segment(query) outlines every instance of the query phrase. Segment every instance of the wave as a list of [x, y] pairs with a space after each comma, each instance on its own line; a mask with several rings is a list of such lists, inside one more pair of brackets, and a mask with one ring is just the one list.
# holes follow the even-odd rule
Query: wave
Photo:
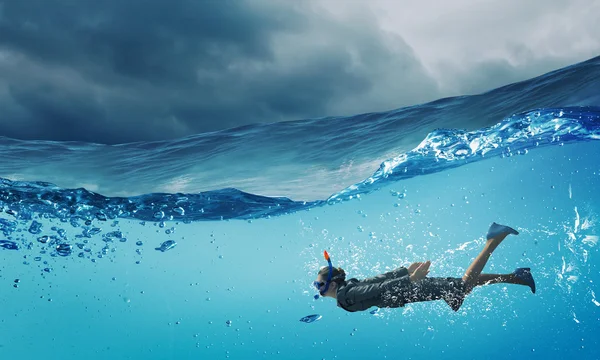
[[295, 201], [285, 197], [272, 197], [256, 195], [231, 188], [195, 193], [153, 193], [129, 197], [107, 197], [83, 188], [65, 189], [48, 182], [29, 182], [0, 179], [0, 206], [7, 213], [18, 219], [29, 220], [35, 213], [68, 221], [80, 219], [87, 221], [126, 218], [148, 221], [173, 220], [187, 222], [209, 220], [254, 219], [280, 215], [352, 199], [375, 190], [387, 183], [417, 176], [435, 173], [492, 157], [526, 154], [532, 148], [600, 139], [600, 107], [572, 107], [568, 108], [540, 109], [513, 116], [491, 127], [469, 132], [462, 130], [437, 130], [431, 133], [415, 148], [383, 162], [377, 171], [365, 180], [344, 189], [322, 200], [308, 201]]
[[340, 190], [361, 182], [372, 175], [379, 165], [387, 160], [409, 152], [438, 129], [463, 129], [469, 133], [495, 125], [512, 116], [535, 109], [564, 108], [578, 106], [600, 106], [598, 87], [600, 80], [600, 56], [532, 79], [508, 85], [482, 94], [441, 99], [433, 102], [383, 112], [255, 125], [189, 136], [181, 139], [113, 145], [94, 144], [78, 142], [26, 141], [0, 137], [0, 177], [23, 182], [45, 181], [67, 189], [82, 188], [111, 197], [127, 197], [156, 193], [199, 193], [228, 188], [238, 189], [245, 193], [299, 200], [313, 200], [324, 199]]

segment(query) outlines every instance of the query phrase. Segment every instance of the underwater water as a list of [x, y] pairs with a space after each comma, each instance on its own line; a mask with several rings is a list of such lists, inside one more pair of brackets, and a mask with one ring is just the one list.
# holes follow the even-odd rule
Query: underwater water
[[[381, 113], [250, 126], [170, 141], [109, 145], [0, 138], [0, 357], [4, 359], [287, 359], [558, 358], [597, 359], [600, 352], [600, 256], [598, 252], [600, 196], [600, 57], [537, 78], [478, 95], [453, 98]], [[521, 234], [508, 237], [493, 254], [484, 273], [509, 273], [519, 267], [530, 267], [538, 288], [534, 295], [526, 286], [499, 284], [477, 287], [456, 313], [442, 301], [409, 304], [402, 308], [347, 313], [329, 298], [315, 300], [312, 283], [319, 268], [326, 265], [323, 250], [351, 277], [369, 277], [417, 261], [432, 260], [430, 276], [461, 276], [483, 246], [488, 226], [494, 221], [515, 227]]]

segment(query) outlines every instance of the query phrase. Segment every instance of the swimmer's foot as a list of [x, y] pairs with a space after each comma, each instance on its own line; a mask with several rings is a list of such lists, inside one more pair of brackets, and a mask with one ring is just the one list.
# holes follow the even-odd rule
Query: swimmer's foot
[[536, 290], [536, 287], [535, 282], [531, 273], [530, 268], [517, 268], [513, 273], [517, 278], [521, 280], [524, 284], [530, 287], [531, 291], [535, 294]]
[[498, 224], [494, 222], [493, 222], [488, 231], [487, 236], [487, 240], [497, 239], [501, 240], [505, 238], [507, 235], [512, 234], [517, 235], [520, 233], [519, 232], [508, 226]]

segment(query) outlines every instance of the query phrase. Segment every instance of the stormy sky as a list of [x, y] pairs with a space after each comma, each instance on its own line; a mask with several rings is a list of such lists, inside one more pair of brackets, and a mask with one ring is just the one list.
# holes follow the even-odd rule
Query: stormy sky
[[449, 96], [479, 93], [600, 55], [600, 0], [430, 0], [418, 1], [398, 0], [250, 0], [246, 1], [208, 0], [0, 0], [0, 136], [24, 139], [73, 140], [111, 144], [136, 141], [167, 139], [250, 124], [389, 110]]

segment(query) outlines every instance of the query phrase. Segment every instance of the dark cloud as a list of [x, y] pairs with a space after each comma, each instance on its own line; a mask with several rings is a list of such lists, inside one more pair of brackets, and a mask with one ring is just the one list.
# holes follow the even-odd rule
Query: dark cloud
[[269, 16], [267, 10], [250, 6], [243, 2], [179, 0], [173, 1], [135, 1], [107, 0], [97, 2], [86, 0], [63, 0], [48, 2], [44, 0], [16, 1], [3, 1], [3, 17], [0, 26], [2, 43], [6, 47], [23, 53], [41, 62], [80, 67], [91, 72], [99, 67], [102, 76], [109, 68], [116, 75], [166, 85], [172, 82], [192, 81], [194, 69], [200, 66], [216, 70], [226, 68], [232, 56], [246, 56], [257, 59], [267, 59], [271, 56], [266, 38], [275, 31], [293, 29], [297, 22], [290, 11], [279, 10], [276, 16]]
[[[436, 85], [426, 74], [410, 49], [401, 38], [383, 33], [378, 29], [376, 20], [365, 14], [351, 23], [338, 20], [307, 2], [239, 1], [202, 1], [190, 0], [156, 1], [89, 0], [23, 1], [0, 0], [0, 105], [4, 110], [0, 117], [0, 135], [30, 139], [75, 140], [108, 143], [163, 139], [249, 124], [373, 111], [410, 104], [418, 99], [421, 92], [436, 93]], [[401, 97], [397, 91], [399, 87], [416, 86], [410, 95]], [[404, 71], [404, 75], [390, 74], [387, 70], [396, 66]]]

